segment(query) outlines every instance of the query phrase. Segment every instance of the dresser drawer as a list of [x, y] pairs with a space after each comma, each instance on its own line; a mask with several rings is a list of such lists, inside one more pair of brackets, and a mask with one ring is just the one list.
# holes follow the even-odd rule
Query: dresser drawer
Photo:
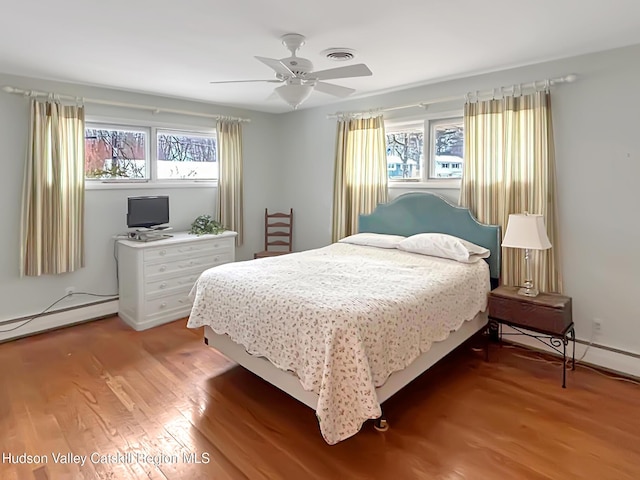
[[146, 312], [145, 311], [146, 316], [152, 316], [162, 314], [178, 310], [184, 310], [188, 312], [191, 308], [192, 304], [188, 297], [188, 291], [183, 292], [170, 295], [156, 298], [156, 299], [147, 300], [145, 308]]
[[525, 328], [533, 328], [536, 330], [550, 332], [563, 332], [572, 322], [571, 302], [570, 301], [562, 308], [555, 308], [534, 303], [525, 300], [521, 301], [516, 299], [490, 295], [488, 304], [489, 312], [489, 316], [502, 322]]
[[207, 269], [220, 264], [227, 263], [232, 261], [232, 252], [218, 253], [210, 255], [197, 257], [185, 258], [150, 264], [144, 264], [144, 275], [148, 282], [154, 281], [165, 278], [191, 272], [201, 272]]
[[201, 273], [201, 269], [196, 270], [184, 276], [171, 277], [146, 283], [145, 290], [146, 296], [170, 295], [179, 291], [190, 291]]
[[204, 241], [192, 242], [184, 244], [167, 246], [161, 246], [148, 249], [144, 251], [144, 259], [145, 263], [159, 261], [181, 257], [186, 257], [199, 256], [207, 254], [230, 253], [233, 248], [232, 242], [227, 239], [221, 239], [213, 241]]

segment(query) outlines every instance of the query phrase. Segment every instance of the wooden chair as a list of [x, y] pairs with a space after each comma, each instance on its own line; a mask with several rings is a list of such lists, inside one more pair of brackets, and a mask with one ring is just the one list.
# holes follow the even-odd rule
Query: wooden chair
[[265, 234], [264, 251], [259, 252], [254, 254], [254, 259], [262, 258], [292, 253], [293, 214], [293, 209], [290, 209], [289, 213], [271, 213], [271, 215], [265, 207]]

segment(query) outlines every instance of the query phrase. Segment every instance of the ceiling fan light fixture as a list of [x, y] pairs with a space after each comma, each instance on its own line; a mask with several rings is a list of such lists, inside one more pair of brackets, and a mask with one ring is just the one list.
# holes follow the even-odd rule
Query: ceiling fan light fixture
[[307, 99], [311, 94], [313, 90], [313, 85], [301, 85], [287, 84], [279, 87], [275, 89], [280, 98], [290, 105], [294, 110]]

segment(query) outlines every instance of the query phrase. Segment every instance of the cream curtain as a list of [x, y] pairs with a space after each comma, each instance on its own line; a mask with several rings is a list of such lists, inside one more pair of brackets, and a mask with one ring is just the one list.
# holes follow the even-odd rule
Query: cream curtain
[[378, 204], [387, 202], [387, 186], [388, 180], [384, 123], [382, 115], [373, 118], [347, 119], [338, 121], [334, 182], [333, 215], [332, 242], [357, 232], [359, 214], [369, 214]]
[[[509, 214], [526, 212], [544, 215], [548, 236], [553, 247], [549, 250], [532, 252], [532, 268], [534, 284], [542, 291], [562, 292], [562, 282], [559, 266], [559, 238], [556, 209], [556, 190], [554, 146], [552, 130], [551, 101], [549, 92], [542, 91], [526, 95], [465, 104], [464, 126], [465, 136], [465, 162], [461, 189], [460, 204], [469, 207], [480, 222], [501, 225], [503, 236], [506, 229]], [[502, 283], [506, 285], [521, 285], [524, 279], [524, 252], [517, 249], [503, 248]]]
[[216, 217], [218, 221], [228, 228], [238, 233], [236, 240], [236, 245], [241, 246], [243, 242], [243, 168], [242, 145], [242, 130], [240, 121], [220, 120], [217, 124], [219, 175], [218, 184], [218, 200], [216, 206]]
[[20, 272], [22, 276], [39, 276], [45, 274], [59, 274], [74, 271], [84, 267], [84, 108], [79, 106], [67, 106], [51, 101], [42, 102], [32, 98], [31, 105], [31, 119], [23, 188], [21, 235], [21, 251]]

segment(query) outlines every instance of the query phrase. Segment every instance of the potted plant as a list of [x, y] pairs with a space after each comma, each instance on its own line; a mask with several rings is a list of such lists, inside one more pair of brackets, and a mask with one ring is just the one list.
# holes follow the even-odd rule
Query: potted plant
[[194, 221], [191, 225], [190, 234], [200, 235], [209, 234], [218, 234], [223, 232], [227, 230], [224, 226], [217, 221], [213, 219], [210, 215], [199, 215]]

